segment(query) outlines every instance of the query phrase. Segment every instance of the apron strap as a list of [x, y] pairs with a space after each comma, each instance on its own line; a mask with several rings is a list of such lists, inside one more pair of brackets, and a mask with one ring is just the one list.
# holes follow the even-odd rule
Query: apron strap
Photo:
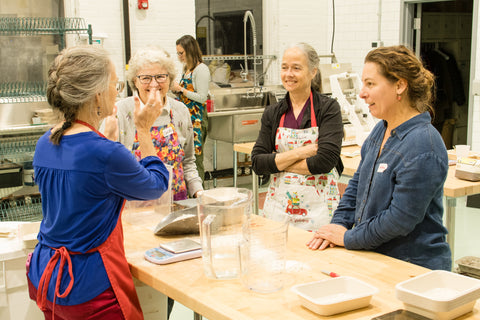
[[[317, 127], [316, 117], [315, 116], [313, 104], [313, 95], [311, 91], [310, 93], [310, 102], [311, 122], [311, 127]], [[281, 116], [279, 127], [284, 127], [284, 125], [285, 113]]]
[[[46, 311], [47, 295], [49, 285], [52, 274], [55, 267], [60, 259], [60, 264], [56, 281], [53, 304], [52, 313], [53, 318], [55, 313], [54, 310], [56, 301], [56, 297], [64, 298], [70, 293], [74, 283], [74, 279], [71, 260], [69, 252], [65, 247], [60, 247], [59, 249], [55, 249], [55, 253], [54, 254], [49, 261], [43, 273], [39, 283], [37, 301], [37, 305], [42, 311]], [[63, 268], [66, 262], [67, 262], [70, 279], [68, 286], [63, 293], [60, 294], [59, 290], [62, 277], [63, 273]]]
[[107, 138], [104, 135], [92, 126], [89, 124], [81, 120], [76, 119], [76, 120], [73, 121], [76, 123], [78, 123], [85, 126], [89, 128], [93, 131], [95, 132], [100, 136], [104, 138]]

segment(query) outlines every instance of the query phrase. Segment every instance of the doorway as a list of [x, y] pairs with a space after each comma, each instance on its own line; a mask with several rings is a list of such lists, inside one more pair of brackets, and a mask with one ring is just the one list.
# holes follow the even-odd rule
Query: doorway
[[404, 18], [402, 32], [403, 43], [411, 47], [424, 62], [427, 68], [436, 76], [436, 97], [433, 103], [435, 113], [433, 124], [441, 134], [448, 150], [457, 144], [467, 144], [469, 137], [469, 101], [468, 101], [471, 79], [472, 35], [472, 29], [474, 0], [432, 1], [405, 1], [403, 9]]

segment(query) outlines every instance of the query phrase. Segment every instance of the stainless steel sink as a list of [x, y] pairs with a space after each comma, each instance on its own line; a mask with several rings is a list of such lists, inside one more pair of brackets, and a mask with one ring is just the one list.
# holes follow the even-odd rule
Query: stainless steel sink
[[249, 142], [256, 141], [261, 125], [261, 117], [266, 106], [277, 102], [275, 92], [257, 88], [227, 88], [223, 88], [211, 91], [214, 97], [214, 112], [208, 112], [209, 122], [208, 137], [214, 140], [236, 143]]

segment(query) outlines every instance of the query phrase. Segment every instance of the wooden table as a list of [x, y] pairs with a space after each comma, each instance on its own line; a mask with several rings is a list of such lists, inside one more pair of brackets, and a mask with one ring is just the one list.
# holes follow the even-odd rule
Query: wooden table
[[[154, 265], [143, 258], [144, 251], [174, 238], [160, 237], [153, 235], [152, 228], [158, 221], [152, 221], [152, 227], [146, 227], [147, 223], [143, 220], [141, 225], [130, 224], [124, 220], [125, 250], [132, 274], [136, 278], [210, 320], [283, 319], [295, 320], [300, 319], [368, 319], [403, 307], [403, 303], [395, 298], [395, 284], [426, 272], [428, 269], [373, 252], [347, 250], [343, 248], [330, 248], [324, 251], [311, 251], [304, 245], [311, 237], [311, 233], [290, 226], [287, 247], [287, 263], [284, 288], [278, 292], [267, 294], [262, 294], [250, 291], [238, 280], [212, 280], [205, 276], [201, 258], [165, 265]], [[322, 317], [303, 307], [298, 297], [289, 289], [294, 285], [329, 278], [320, 271], [327, 270], [347, 276], [351, 276], [366, 282], [378, 288], [380, 292], [373, 296], [370, 306], [329, 317]], [[475, 310], [460, 319], [480, 319], [480, 302], [477, 302]]]

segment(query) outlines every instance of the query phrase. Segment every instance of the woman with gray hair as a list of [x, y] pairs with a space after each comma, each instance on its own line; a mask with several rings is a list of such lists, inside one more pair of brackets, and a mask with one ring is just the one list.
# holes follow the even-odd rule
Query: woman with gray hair
[[[127, 75], [127, 81], [134, 92], [134, 96], [138, 96], [142, 108], [147, 105], [149, 93], [158, 92], [164, 102], [164, 106], [160, 115], [155, 121], [150, 130], [157, 154], [163, 162], [172, 166], [172, 188], [174, 200], [184, 200], [189, 196], [196, 197], [197, 192], [203, 190], [202, 181], [199, 176], [195, 162], [195, 158], [193, 138], [193, 129], [188, 109], [184, 104], [166, 96], [175, 77], [175, 70], [174, 63], [167, 52], [157, 47], [148, 47], [138, 51], [130, 60]], [[140, 158], [142, 152], [139, 148], [138, 139], [135, 124], [132, 116], [134, 108], [134, 97], [129, 97], [117, 103], [117, 112], [119, 135], [119, 141], [134, 153], [136, 157]]]
[[318, 53], [307, 43], [300, 43], [287, 48], [284, 52], [281, 65], [281, 78], [283, 86], [288, 92], [284, 99], [274, 105], [268, 106], [263, 113], [261, 129], [252, 153], [253, 169], [257, 174], [273, 174], [263, 209], [264, 216], [275, 220], [283, 219], [286, 214], [292, 218], [292, 223], [298, 227], [312, 231], [329, 222], [339, 199], [337, 180], [343, 169], [340, 153], [343, 134], [341, 110], [337, 101], [319, 92], [321, 88]]
[[56, 57], [48, 72], [47, 99], [52, 108], [62, 114], [63, 119], [38, 140], [33, 161], [35, 180], [41, 195], [43, 216], [38, 235], [38, 243], [27, 261], [27, 274], [30, 297], [35, 300], [48, 319], [143, 319], [142, 313], [124, 251], [121, 214], [126, 200], [151, 200], [159, 198], [168, 188], [169, 171], [156, 155], [149, 130], [164, 105], [159, 94], [150, 94], [145, 102], [151, 107], [142, 109], [137, 97], [132, 115], [138, 131], [139, 144], [142, 149], [142, 158], [139, 163], [121, 144], [107, 139], [98, 130], [100, 121], [113, 113], [116, 96], [122, 88], [116, 74], [114, 65], [104, 49], [95, 46], [66, 48]]

